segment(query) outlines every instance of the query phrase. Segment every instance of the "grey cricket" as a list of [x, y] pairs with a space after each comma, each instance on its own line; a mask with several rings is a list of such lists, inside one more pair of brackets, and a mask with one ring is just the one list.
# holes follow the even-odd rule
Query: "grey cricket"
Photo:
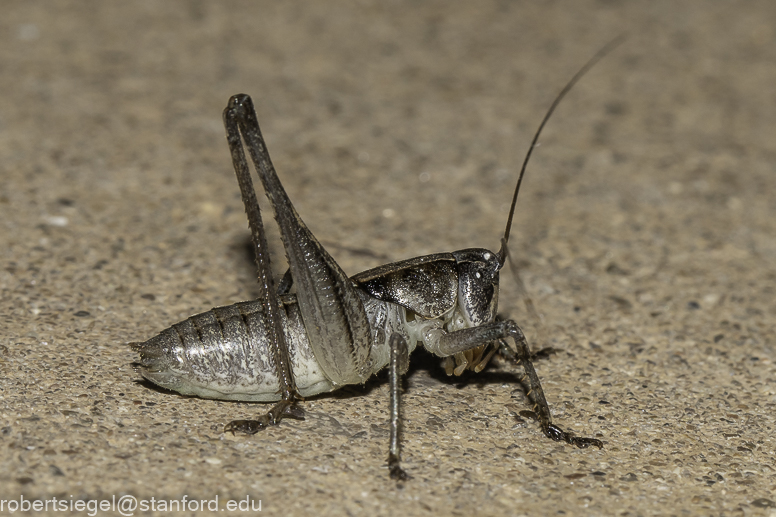
[[[249, 96], [242, 94], [231, 97], [222, 117], [255, 248], [260, 293], [258, 299], [212, 309], [176, 324], [143, 343], [130, 344], [140, 355], [140, 362], [132, 364], [145, 379], [178, 393], [212, 399], [275, 402], [269, 412], [253, 420], [235, 420], [226, 425], [225, 431], [252, 434], [287, 417], [303, 420], [304, 412], [297, 404], [305, 397], [335, 390], [345, 385], [362, 383], [387, 366], [390, 386], [390, 437], [388, 463], [391, 478], [402, 480], [409, 477], [400, 465], [400, 380], [408, 368], [410, 354], [419, 345], [443, 359], [448, 374], [460, 375], [466, 370], [481, 371], [496, 352], [523, 367], [529, 388], [527, 393], [545, 436], [582, 448], [603, 445], [599, 439], [578, 437], [555, 426], [523, 332], [513, 320], [497, 320], [499, 272], [507, 261], [507, 245], [518, 193], [530, 155], [547, 120], [566, 93], [594, 64], [623, 40], [617, 37], [588, 61], [559, 93], [539, 126], [522, 166], [514, 193], [501, 248], [498, 253], [476, 248], [419, 257], [378, 267], [349, 278], [302, 221], [287, 195], [272, 164]], [[279, 226], [289, 268], [277, 288], [273, 279], [264, 227], [243, 145], [250, 155]]]

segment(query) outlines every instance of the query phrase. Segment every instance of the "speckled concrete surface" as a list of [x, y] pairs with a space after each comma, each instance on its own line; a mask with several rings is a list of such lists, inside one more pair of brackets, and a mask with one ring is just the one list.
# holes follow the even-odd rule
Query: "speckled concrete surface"
[[[776, 155], [776, 4], [769, 1], [737, 2], [283, 2], [17, 2], [4, 2], [0, 34], [0, 499], [102, 500], [117, 497], [261, 500], [263, 513], [297, 515], [593, 515], [755, 515], [776, 513], [775, 419]], [[544, 325], [527, 316], [511, 276], [502, 278], [501, 311], [522, 321], [535, 347], [551, 345], [564, 351], [536, 364], [558, 424], [605, 441], [604, 450], [579, 450], [544, 439], [534, 421], [518, 415], [528, 407], [508, 364], [452, 381], [429, 356], [415, 355], [405, 395], [404, 460], [413, 479], [401, 486], [387, 478], [387, 377], [305, 402], [308, 417], [246, 438], [222, 434], [224, 423], [264, 412], [264, 406], [184, 398], [137, 381], [128, 342], [143, 340], [191, 314], [255, 296], [253, 264], [246, 248], [248, 232], [219, 117], [231, 93], [251, 93], [280, 176], [302, 216], [348, 273], [407, 257], [474, 246], [497, 248], [519, 162], [546, 107], [571, 74], [605, 42], [626, 30], [630, 39], [580, 82], [552, 119], [529, 170], [517, 215], [512, 249]]]

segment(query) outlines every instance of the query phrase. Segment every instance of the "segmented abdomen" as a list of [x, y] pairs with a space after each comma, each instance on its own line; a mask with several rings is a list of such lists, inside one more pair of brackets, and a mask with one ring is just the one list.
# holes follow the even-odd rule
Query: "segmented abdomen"
[[[148, 341], [133, 346], [142, 356], [137, 370], [147, 379], [161, 386], [183, 394], [209, 398], [250, 401], [273, 401], [281, 399], [275, 364], [275, 359], [267, 338], [266, 317], [262, 304], [254, 300], [217, 308], [191, 317], [174, 325]], [[299, 395], [308, 396], [332, 390], [334, 386], [323, 374], [311, 350], [297, 306], [290, 296], [280, 314]]]

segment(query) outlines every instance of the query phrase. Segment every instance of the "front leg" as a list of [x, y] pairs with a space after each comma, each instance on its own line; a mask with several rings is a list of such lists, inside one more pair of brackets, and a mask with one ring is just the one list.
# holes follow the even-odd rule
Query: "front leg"
[[[534, 410], [538, 415], [541, 427], [545, 435], [556, 441], [563, 441], [580, 448], [586, 448], [592, 445], [602, 449], [603, 444], [599, 439], [578, 437], [553, 424], [551, 414], [540, 381], [531, 361], [531, 354], [524, 334], [514, 321], [507, 320], [492, 323], [472, 328], [459, 330], [442, 336], [439, 341], [439, 354], [445, 356], [450, 355], [470, 349], [488, 342], [501, 342], [502, 353], [509, 357], [517, 363], [522, 365], [529, 382], [529, 390], [527, 395], [534, 405]], [[516, 344], [517, 352], [511, 349], [502, 341], [508, 337], [512, 338]]]

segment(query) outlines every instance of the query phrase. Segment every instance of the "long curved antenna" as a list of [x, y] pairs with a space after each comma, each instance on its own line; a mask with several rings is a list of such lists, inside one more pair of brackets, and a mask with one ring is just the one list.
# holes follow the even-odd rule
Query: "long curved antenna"
[[539, 137], [546, 123], [560, 102], [564, 97], [573, 87], [594, 65], [619, 45], [627, 38], [627, 34], [622, 34], [608, 43], [595, 54], [571, 79], [556, 97], [541, 122], [534, 136], [522, 165], [513, 197], [504, 235], [499, 253], [499, 261], [503, 267], [507, 254], [507, 245], [510, 233], [518, 195], [528, 162], [537, 143]]

